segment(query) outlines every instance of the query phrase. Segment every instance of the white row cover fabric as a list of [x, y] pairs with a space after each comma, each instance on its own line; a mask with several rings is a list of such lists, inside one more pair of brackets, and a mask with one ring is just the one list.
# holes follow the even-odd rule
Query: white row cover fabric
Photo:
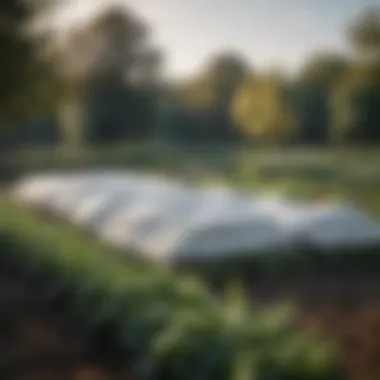
[[369, 245], [380, 245], [380, 227], [378, 223], [354, 208], [335, 205], [300, 205], [280, 197], [267, 197], [243, 194], [239, 192], [222, 188], [205, 189], [189, 187], [181, 183], [133, 173], [105, 171], [70, 174], [49, 174], [29, 176], [20, 181], [12, 191], [16, 198], [31, 205], [48, 209], [72, 223], [93, 233], [115, 246], [139, 252], [152, 260], [163, 261], [194, 261], [240, 254], [251, 255], [275, 253], [280, 254], [296, 247], [300, 240], [321, 248], [362, 247]]
[[334, 249], [339, 247], [346, 248], [358, 248], [367, 246], [380, 244], [380, 225], [365, 214], [350, 206], [328, 205], [303, 206], [293, 205], [288, 205], [281, 210], [277, 215], [276, 220], [286, 231], [296, 239], [308, 242], [317, 247]]

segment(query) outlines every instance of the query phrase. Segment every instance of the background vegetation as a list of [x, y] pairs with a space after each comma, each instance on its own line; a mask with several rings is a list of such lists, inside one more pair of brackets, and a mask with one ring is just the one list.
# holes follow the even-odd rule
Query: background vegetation
[[59, 12], [66, 4], [57, 0], [29, 2], [7, 0], [1, 3], [0, 46], [7, 57], [0, 66], [0, 75], [5, 82], [1, 87], [2, 132], [17, 144], [51, 144], [69, 147], [79, 147], [140, 140], [157, 140], [179, 144], [227, 144], [236, 143], [254, 146], [322, 146], [373, 145], [380, 141], [380, 8], [375, 6], [365, 10], [354, 20], [350, 20], [345, 35], [353, 50], [349, 53], [317, 52], [308, 58], [296, 75], [290, 77], [279, 71], [257, 71], [237, 51], [221, 51], [205, 64], [202, 73], [177, 81], [166, 81], [161, 74], [165, 56], [152, 44], [154, 32], [130, 10], [114, 6], [107, 9], [96, 18], [74, 29], [62, 40], [43, 21], [53, 12]]

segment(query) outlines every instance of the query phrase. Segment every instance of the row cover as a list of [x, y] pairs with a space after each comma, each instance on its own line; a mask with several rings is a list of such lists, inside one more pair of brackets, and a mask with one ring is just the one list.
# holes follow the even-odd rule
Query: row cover
[[336, 249], [380, 244], [380, 225], [365, 214], [352, 207], [335, 205], [302, 205], [280, 197], [264, 197], [221, 188], [194, 188], [182, 183], [134, 173], [105, 171], [92, 173], [32, 175], [23, 179], [12, 189], [14, 197], [31, 205], [47, 209], [70, 222], [95, 234], [104, 240], [118, 247], [140, 252], [151, 259], [161, 261], [199, 260], [239, 254], [263, 254], [287, 252], [301, 242], [322, 248]]

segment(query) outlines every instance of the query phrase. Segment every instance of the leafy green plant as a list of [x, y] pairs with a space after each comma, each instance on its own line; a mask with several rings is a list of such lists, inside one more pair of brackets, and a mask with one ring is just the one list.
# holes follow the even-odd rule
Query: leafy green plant
[[117, 333], [115, 339], [138, 358], [136, 363], [142, 378], [203, 379], [250, 380], [279, 379], [326, 379], [335, 376], [335, 353], [329, 344], [315, 336], [300, 331], [294, 324], [293, 309], [288, 305], [274, 309], [263, 309], [249, 303], [237, 285], [233, 287], [225, 298], [216, 299], [201, 280], [193, 277], [183, 277], [170, 270], [115, 255], [113, 251], [68, 226], [45, 220], [35, 213], [5, 200], [0, 200], [1, 260], [13, 265], [31, 278], [37, 279], [44, 289], [50, 289], [54, 295], [66, 291], [70, 296], [70, 304], [67, 312], [71, 319], [91, 331], [105, 323], [112, 323]]

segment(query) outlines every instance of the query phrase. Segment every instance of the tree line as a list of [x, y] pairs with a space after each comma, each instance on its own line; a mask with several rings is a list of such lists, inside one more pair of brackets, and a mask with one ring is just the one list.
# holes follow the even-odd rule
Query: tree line
[[342, 144], [372, 144], [380, 142], [380, 7], [367, 8], [351, 22], [345, 33], [352, 50], [346, 54], [318, 52], [308, 58], [292, 78], [278, 70], [256, 71], [239, 52], [229, 51], [221, 52], [210, 59], [199, 74], [177, 81], [164, 81], [161, 74], [165, 56], [152, 42], [153, 31], [132, 11], [124, 7], [111, 6], [92, 19], [62, 36], [47, 21], [63, 10], [64, 2], [59, 0], [40, 0], [32, 1], [2, 0], [0, 7], [0, 48], [5, 58], [0, 63], [0, 101], [1, 133], [20, 140], [61, 143], [71, 147], [136, 140], [156, 139], [177, 143], [219, 143], [244, 142], [256, 145], [284, 144], [319, 145]]

